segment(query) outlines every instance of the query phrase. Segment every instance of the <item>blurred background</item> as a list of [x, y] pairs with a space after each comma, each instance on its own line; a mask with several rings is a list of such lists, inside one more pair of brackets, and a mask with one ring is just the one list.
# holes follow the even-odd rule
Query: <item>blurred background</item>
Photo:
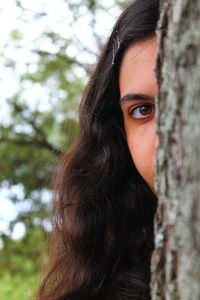
[[33, 0], [11, 0], [1, 1], [0, 10], [0, 136], [0, 299], [19, 300], [28, 299], [33, 293], [39, 282], [41, 268], [44, 264], [46, 256], [46, 241], [51, 232], [51, 226], [47, 216], [51, 201], [51, 176], [57, 165], [60, 155], [69, 148], [75, 137], [77, 128], [77, 112], [82, 92], [93, 69], [101, 49], [107, 38], [116, 19], [128, 1], [118, 0]]

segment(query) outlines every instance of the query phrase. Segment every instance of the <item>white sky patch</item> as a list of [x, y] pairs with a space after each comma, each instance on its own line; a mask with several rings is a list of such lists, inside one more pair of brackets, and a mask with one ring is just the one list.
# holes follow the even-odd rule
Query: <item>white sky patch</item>
[[0, 44], [1, 46], [5, 44], [8, 40], [8, 37], [10, 32], [16, 25], [16, 20], [20, 13], [19, 7], [18, 9], [15, 2], [15, 0], [10, 0], [8, 1], [1, 1], [0, 20]]
[[10, 235], [11, 239], [16, 240], [23, 238], [26, 233], [26, 229], [24, 224], [21, 222], [19, 222], [15, 224], [11, 234]]
[[[17, 215], [17, 213], [15, 205], [6, 197], [5, 193], [1, 192], [0, 193], [0, 198], [1, 196], [0, 203], [0, 220], [1, 222], [5, 222], [9, 221], [14, 220]], [[0, 230], [4, 230], [4, 226], [3, 228], [1, 228], [2, 224], [0, 224]]]
[[52, 230], [52, 225], [49, 219], [44, 219], [43, 221], [43, 225], [46, 231], [49, 232]]
[[[23, 200], [24, 196], [24, 191], [23, 186], [22, 184], [14, 185], [8, 188], [7, 186], [3, 184], [3, 187], [1, 187], [0, 194], [0, 221], [6, 222], [11, 221], [15, 219], [19, 211], [23, 208], [21, 207], [25, 205], [21, 203], [16, 204], [11, 201], [11, 198], [13, 198], [17, 197], [17, 199], [22, 200]], [[1, 227], [0, 229], [1, 231]]]
[[[8, 106], [5, 98], [1, 98], [1, 82], [0, 84], [0, 123], [5, 126], [8, 126], [11, 122], [11, 118], [9, 117], [10, 113], [10, 111], [9, 106]], [[1, 132], [0, 135], [1, 137]]]
[[[13, 228], [12, 233], [9, 227], [9, 222], [14, 221], [18, 214], [27, 212], [31, 209], [32, 201], [29, 199], [24, 200], [24, 194], [23, 185], [18, 184], [10, 187], [10, 189], [6, 188], [6, 182], [4, 182], [3, 185], [5, 187], [1, 187], [0, 194], [0, 234], [3, 233], [9, 236], [13, 239], [19, 239], [24, 236], [26, 232], [25, 225], [21, 222], [16, 223]], [[43, 203], [49, 203], [52, 197], [52, 195], [50, 191], [44, 188], [41, 193], [35, 191], [32, 193], [32, 197], [40, 198]], [[48, 219], [44, 219], [42, 224], [46, 230], [51, 231], [51, 225]], [[10, 200], [13, 196], [17, 196], [18, 200], [17, 204]]]
[[[15, 219], [20, 212], [30, 211], [31, 202], [28, 199], [24, 201], [24, 189], [22, 184], [20, 184], [14, 185], [8, 188], [6, 182], [6, 181], [1, 185], [0, 194], [0, 230], [1, 234], [2, 232], [8, 235], [10, 235], [9, 222], [15, 220]], [[11, 200], [13, 198], [17, 198], [19, 202], [15, 203]], [[19, 229], [15, 229], [17, 230], [16, 233]]]

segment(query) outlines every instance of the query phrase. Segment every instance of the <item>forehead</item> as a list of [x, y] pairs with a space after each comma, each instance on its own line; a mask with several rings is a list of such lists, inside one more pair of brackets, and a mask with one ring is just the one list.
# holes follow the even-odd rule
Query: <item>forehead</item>
[[124, 64], [134, 62], [132, 63], [136, 63], [151, 62], [155, 60], [157, 56], [157, 41], [155, 36], [152, 37], [138, 42], [137, 42], [134, 44], [129, 46], [126, 50], [123, 56], [120, 68], [122, 68]]
[[130, 46], [125, 52], [121, 63], [119, 75], [119, 84], [121, 96], [125, 93], [132, 92], [140, 92], [153, 94], [157, 94], [156, 78], [155, 69], [156, 65], [157, 53], [157, 44], [156, 37], [152, 37], [152, 38], [141, 41], [135, 44]]

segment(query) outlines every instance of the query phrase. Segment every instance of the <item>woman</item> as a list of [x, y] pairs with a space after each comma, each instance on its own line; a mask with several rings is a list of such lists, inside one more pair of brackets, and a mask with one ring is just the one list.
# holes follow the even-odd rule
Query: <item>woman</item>
[[121, 300], [150, 299], [149, 283], [150, 279], [150, 258], [154, 246], [153, 239], [153, 219], [156, 207], [157, 198], [153, 185], [153, 174], [157, 141], [155, 126], [155, 107], [154, 98], [157, 93], [155, 70], [157, 51], [155, 32], [158, 15], [158, 0], [136, 0], [123, 12], [116, 24], [101, 56], [94, 73], [85, 91], [80, 107], [79, 131], [76, 142], [71, 149], [62, 159], [55, 181], [55, 193], [53, 219], [54, 223], [54, 237], [46, 272], [40, 287], [38, 299], [43, 300]]

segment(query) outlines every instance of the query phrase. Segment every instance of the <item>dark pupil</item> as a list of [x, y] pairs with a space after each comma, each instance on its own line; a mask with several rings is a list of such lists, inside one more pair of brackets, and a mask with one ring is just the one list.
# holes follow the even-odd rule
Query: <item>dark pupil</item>
[[149, 106], [144, 106], [140, 107], [140, 113], [144, 115], [147, 115], [151, 113], [151, 107]]

